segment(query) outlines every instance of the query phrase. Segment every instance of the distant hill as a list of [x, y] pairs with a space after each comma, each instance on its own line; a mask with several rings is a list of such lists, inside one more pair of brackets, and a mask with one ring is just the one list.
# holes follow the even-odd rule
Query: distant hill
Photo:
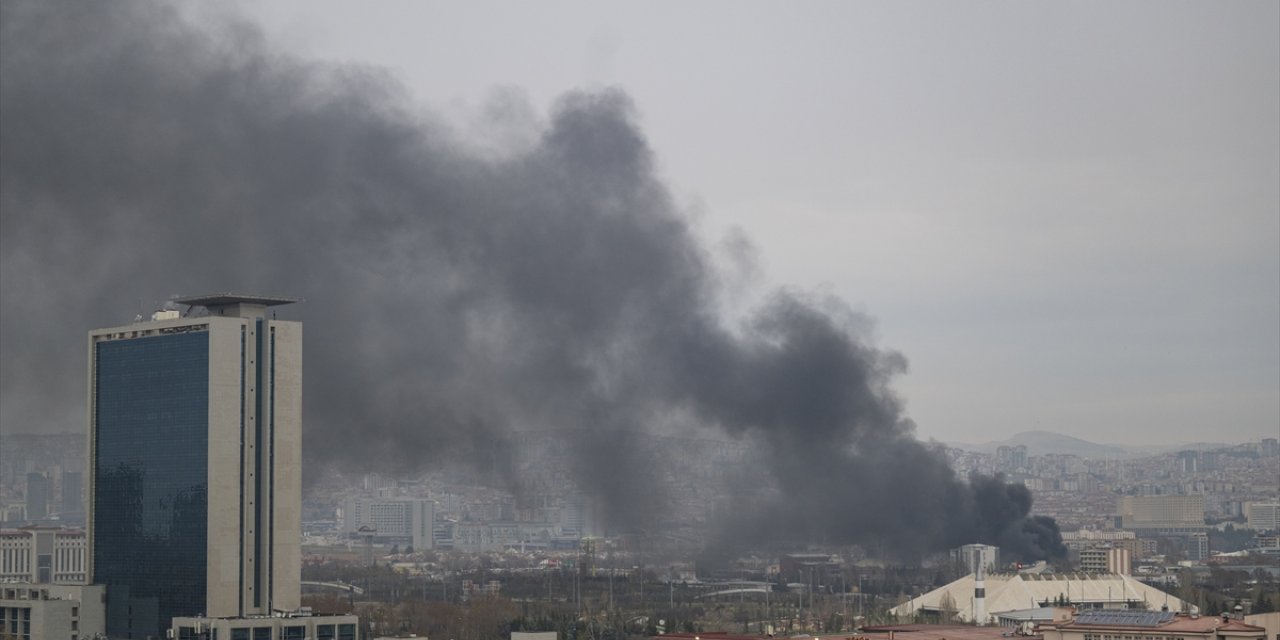
[[971, 451], [989, 454], [994, 454], [998, 447], [1023, 445], [1027, 447], [1028, 455], [1039, 456], [1047, 454], [1075, 455], [1084, 458], [1127, 458], [1138, 457], [1180, 448], [1182, 446], [1154, 447], [1129, 447], [1118, 445], [1099, 444], [1059, 433], [1038, 430], [1019, 433], [1005, 440], [988, 442], [979, 444], [947, 443], [951, 446]]

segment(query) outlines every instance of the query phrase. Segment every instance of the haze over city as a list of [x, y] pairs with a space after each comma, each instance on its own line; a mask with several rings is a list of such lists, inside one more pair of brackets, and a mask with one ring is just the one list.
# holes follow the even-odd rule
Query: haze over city
[[236, 638], [493, 637], [691, 638], [732, 629], [753, 640], [803, 633], [897, 633], [927, 622], [954, 640], [1088, 640], [1136, 625], [1159, 637], [1266, 639], [1280, 622], [1280, 96], [1280, 6], [1268, 2], [1076, 4], [803, 3], [551, 4], [59, 2], [0, 0], [0, 525], [0, 637]]
[[[874, 343], [902, 354], [909, 365], [891, 382], [922, 437], [976, 443], [1038, 428], [1108, 443], [1234, 441], [1274, 434], [1280, 422], [1280, 299], [1276, 8], [1274, 3], [1132, 3], [1108, 7], [813, 3], [800, 9], [765, 4], [460, 6], [390, 3], [371, 11], [356, 5], [281, 2], [216, 10], [180, 4], [209, 50], [267, 73], [298, 67], [328, 83], [364, 83], [377, 97], [349, 90], [422, 126], [473, 158], [507, 158], [535, 146], [566, 92], [607, 91], [624, 103], [670, 197], [673, 213], [721, 267], [724, 309], [739, 316], [779, 285], [838, 298], [860, 312]], [[18, 150], [19, 86], [28, 73], [72, 64], [65, 52], [40, 53], [11, 34], [6, 58], [3, 274], [3, 432], [70, 431], [82, 425], [83, 379], [76, 339], [88, 314], [98, 325], [126, 319], [190, 287], [253, 281], [307, 293], [319, 305], [311, 284], [245, 273], [221, 260], [208, 264], [154, 225], [187, 230], [191, 219], [221, 215], [192, 194], [157, 211], [129, 205], [103, 185], [74, 206], [36, 207]], [[97, 86], [58, 86], [41, 104], [70, 110], [126, 92], [142, 69], [117, 68]], [[68, 221], [72, 213], [105, 223], [117, 206], [143, 218], [127, 242]], [[41, 162], [59, 163], [80, 188], [106, 158], [68, 164], [47, 148]], [[96, 249], [125, 252], [87, 273], [58, 266]], [[152, 118], [216, 117], [195, 105], [152, 106]], [[225, 192], [219, 205], [265, 216], [278, 203], [242, 201]], [[247, 248], [281, 241], [243, 228], [233, 241]], [[170, 131], [151, 131], [154, 146], [172, 140]], [[39, 373], [18, 359], [46, 360]], [[334, 256], [355, 265], [362, 256]]]
[[631, 5], [572, 3], [516, 7], [487, 3], [448, 7], [400, 3], [372, 12], [351, 5], [289, 2], [244, 5], [274, 41], [292, 51], [339, 63], [376, 65], [403, 82], [416, 103], [497, 147], [528, 139], [528, 127], [569, 87], [619, 87], [632, 96], [662, 176], [710, 244], [741, 231], [755, 248], [756, 295], [775, 284], [827, 290], [875, 319], [879, 342], [906, 355], [910, 370], [893, 381], [923, 438], [980, 443], [1039, 428], [1106, 443], [1143, 444], [1156, 437], [1177, 442], [1250, 439], [1280, 432], [1280, 60], [1275, 3], [1129, 3], [1104, 7], [990, 4], [870, 3]]

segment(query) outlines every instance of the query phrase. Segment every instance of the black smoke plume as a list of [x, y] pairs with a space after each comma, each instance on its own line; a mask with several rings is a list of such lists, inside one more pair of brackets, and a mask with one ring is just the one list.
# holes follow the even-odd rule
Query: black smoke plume
[[[726, 525], [744, 539], [820, 539], [833, 543], [873, 542], [886, 550], [913, 554], [976, 540], [1009, 544], [1029, 558], [1055, 550], [1053, 523], [1028, 519], [1030, 495], [997, 479], [958, 480], [939, 453], [917, 441], [888, 382], [906, 367], [903, 357], [870, 345], [864, 320], [837, 301], [780, 290], [740, 325], [721, 314], [725, 278], [658, 177], [633, 105], [621, 91], [568, 92], [542, 123], [496, 122], [495, 127], [531, 128], [531, 144], [486, 152], [410, 102], [396, 81], [377, 69], [309, 62], [274, 50], [255, 27], [233, 18], [198, 26], [175, 7], [149, 2], [46, 3], [4, 0], [0, 14], [0, 264], [2, 343], [0, 417], [5, 431], [77, 429], [83, 424], [84, 331], [121, 324], [170, 295], [232, 290], [306, 297], [305, 306], [283, 312], [306, 322], [306, 453], [310, 463], [359, 469], [423, 468], [438, 460], [463, 458], [502, 467], [512, 454], [499, 444], [514, 429], [576, 430], [574, 468], [579, 484], [596, 493], [616, 529], [638, 528], [663, 502], [662, 483], [640, 446], [657, 429], [716, 428], [760, 444], [766, 454], [757, 496], [744, 491]], [[531, 110], [517, 99], [491, 112], [523, 115]]]

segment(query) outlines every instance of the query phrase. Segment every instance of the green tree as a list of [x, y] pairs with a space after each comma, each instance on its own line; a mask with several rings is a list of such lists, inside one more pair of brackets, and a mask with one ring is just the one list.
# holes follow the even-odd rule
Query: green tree
[[1253, 614], [1273, 612], [1277, 610], [1275, 602], [1277, 594], [1272, 594], [1259, 589], [1253, 600], [1253, 605], [1250, 613]]

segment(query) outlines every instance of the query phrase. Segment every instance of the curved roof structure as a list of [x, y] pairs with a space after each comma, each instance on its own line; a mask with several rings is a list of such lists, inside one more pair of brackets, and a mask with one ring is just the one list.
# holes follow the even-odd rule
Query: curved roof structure
[[[1141, 602], [1150, 610], [1157, 611], [1165, 607], [1170, 611], [1188, 610], [1194, 613], [1199, 611], [1175, 597], [1126, 575], [1116, 574], [1069, 573], [1065, 574], [993, 574], [985, 577], [985, 608], [988, 619], [984, 623], [991, 623], [1002, 613], [1040, 607], [1044, 604], [1059, 601], [1105, 608], [1124, 609], [1128, 603]], [[955, 619], [973, 623], [975, 576], [971, 573], [961, 579], [912, 599], [891, 610], [897, 616], [910, 616], [918, 611], [941, 613], [945, 607], [954, 612]], [[949, 595], [949, 606], [943, 606]]]

